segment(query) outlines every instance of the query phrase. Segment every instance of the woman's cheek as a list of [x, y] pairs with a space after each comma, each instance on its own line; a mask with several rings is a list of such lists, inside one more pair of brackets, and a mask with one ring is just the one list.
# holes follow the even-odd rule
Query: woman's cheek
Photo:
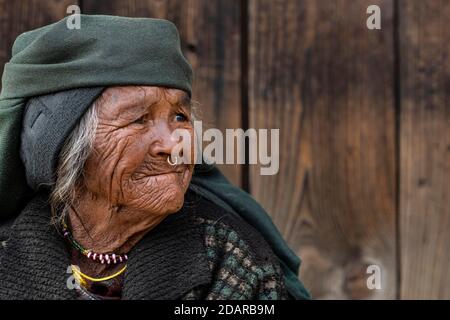
[[[117, 132], [110, 134], [101, 134], [97, 136], [95, 141], [94, 150], [91, 155], [87, 160], [85, 167], [87, 180], [86, 184], [90, 190], [104, 195], [110, 198], [116, 194], [120, 188], [120, 178], [126, 171], [128, 167], [133, 165], [133, 163], [127, 164], [124, 155], [128, 153], [127, 150], [130, 143], [128, 136], [120, 136]], [[132, 160], [133, 156], [128, 158]]]

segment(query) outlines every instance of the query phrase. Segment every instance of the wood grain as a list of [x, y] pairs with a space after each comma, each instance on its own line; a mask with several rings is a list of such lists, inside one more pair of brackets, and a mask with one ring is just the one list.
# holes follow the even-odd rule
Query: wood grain
[[[240, 2], [224, 0], [207, 1], [195, 0], [179, 0], [171, 1], [167, 0], [153, 1], [136, 0], [126, 1], [104, 1], [84, 0], [82, 9], [83, 13], [96, 14], [108, 14], [139, 17], [165, 18], [175, 23], [179, 29], [183, 51], [193, 67], [194, 71], [194, 86], [193, 99], [200, 103], [201, 117], [205, 125], [204, 130], [210, 127], [219, 129], [225, 132], [225, 128], [240, 128], [242, 111], [240, 98], [241, 94], [240, 69], [240, 39]], [[242, 176], [241, 165], [218, 165], [224, 174], [235, 184], [240, 186]]]
[[450, 16], [450, 2], [445, 0], [424, 1], [416, 0], [408, 0], [399, 2], [400, 17], [401, 97], [401, 169], [400, 202], [401, 264], [401, 299], [450, 299], [450, 117], [449, 97], [450, 93], [450, 29], [448, 24]]
[[68, 5], [77, 4], [77, 1], [65, 0], [48, 0], [44, 1], [40, 0], [20, 1], [16, 1], [0, 0], [0, 74], [3, 74], [4, 64], [10, 60], [12, 46], [17, 36], [22, 33], [57, 21], [65, 17]]
[[[393, 27], [393, 1], [310, 0], [298, 1], [251, 0], [249, 10], [250, 31], [249, 36], [250, 45], [249, 70], [250, 127], [263, 128], [280, 128], [280, 172], [273, 176], [261, 176], [258, 167], [252, 167], [250, 185], [252, 193], [272, 215], [276, 223], [293, 249], [303, 258], [301, 277], [315, 298], [396, 298], [396, 162]], [[371, 31], [366, 28], [366, 8], [373, 3], [379, 5], [382, 11], [382, 31]], [[380, 266], [382, 274], [382, 290], [368, 290], [366, 268], [373, 264]]]

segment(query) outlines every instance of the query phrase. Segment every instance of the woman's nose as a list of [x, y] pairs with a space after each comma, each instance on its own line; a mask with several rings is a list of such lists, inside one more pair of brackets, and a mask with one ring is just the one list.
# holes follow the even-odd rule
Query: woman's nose
[[150, 152], [151, 152], [153, 156], [157, 157], [159, 156], [166, 157], [171, 154], [174, 147], [178, 144], [179, 140], [177, 137], [172, 134], [172, 131], [167, 122], [168, 121], [156, 121], [152, 129], [152, 133], [153, 140], [152, 138], [151, 148]]

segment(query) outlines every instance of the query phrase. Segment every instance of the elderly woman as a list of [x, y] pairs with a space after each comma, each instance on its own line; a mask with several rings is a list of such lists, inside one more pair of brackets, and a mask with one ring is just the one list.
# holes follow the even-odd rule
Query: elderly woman
[[171, 133], [177, 129], [187, 130], [193, 137], [191, 91], [192, 69], [181, 53], [178, 33], [173, 23], [157, 19], [81, 15], [81, 30], [67, 28], [66, 20], [22, 34], [14, 43], [12, 60], [5, 65], [0, 100], [0, 202], [2, 214], [0, 261], [0, 299], [270, 299], [309, 298], [297, 277], [299, 260], [287, 247], [265, 212], [248, 195], [229, 184], [214, 167], [196, 166], [171, 160], [171, 152], [178, 142]]

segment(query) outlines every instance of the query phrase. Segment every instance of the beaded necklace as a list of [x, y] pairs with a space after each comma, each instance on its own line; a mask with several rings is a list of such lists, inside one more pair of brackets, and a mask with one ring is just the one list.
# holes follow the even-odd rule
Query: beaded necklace
[[63, 236], [70, 242], [72, 246], [76, 249], [82, 254], [88, 258], [94, 261], [99, 262], [102, 264], [115, 264], [124, 262], [128, 260], [127, 254], [103, 253], [99, 253], [92, 251], [94, 250], [84, 248], [82, 245], [75, 240], [70, 232], [68, 227], [65, 221], [63, 221], [62, 226]]
[[84, 287], [86, 287], [87, 283], [86, 279], [87, 280], [94, 282], [102, 282], [110, 280], [120, 275], [125, 271], [127, 267], [126, 265], [121, 269], [117, 272], [109, 276], [104, 277], [100, 278], [95, 278], [87, 275], [80, 271], [78, 267], [74, 265], [70, 267], [72, 268], [72, 272], [75, 278], [77, 279], [78, 283]]

